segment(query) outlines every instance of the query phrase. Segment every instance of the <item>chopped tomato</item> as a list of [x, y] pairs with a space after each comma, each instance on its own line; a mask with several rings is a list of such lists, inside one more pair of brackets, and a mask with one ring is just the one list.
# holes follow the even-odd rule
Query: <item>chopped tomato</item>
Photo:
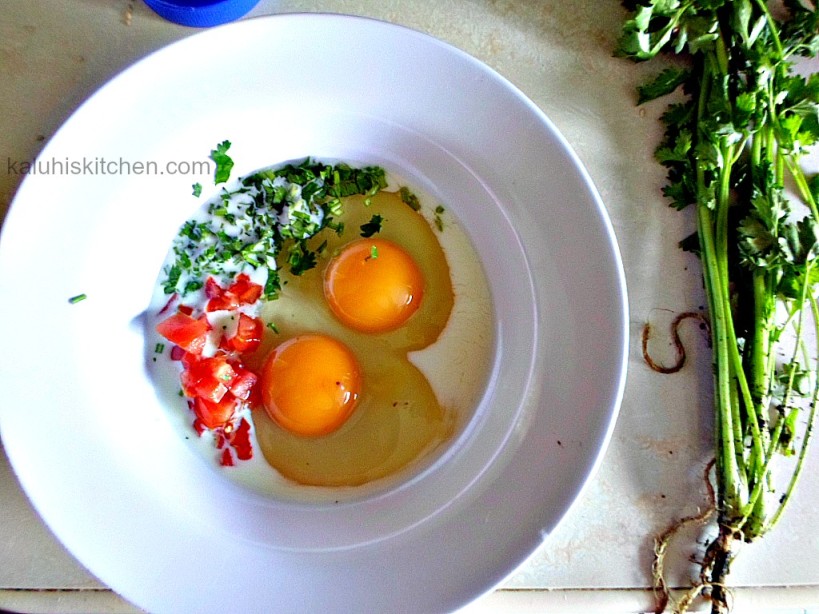
[[238, 407], [239, 400], [227, 393], [220, 402], [214, 402], [198, 397], [194, 401], [194, 411], [197, 417], [206, 428], [213, 429], [223, 426], [232, 420]]
[[205, 294], [207, 298], [215, 298], [221, 296], [224, 290], [219, 284], [213, 277], [208, 277], [205, 283], [204, 290], [205, 288]]
[[236, 372], [236, 376], [230, 384], [229, 389], [230, 393], [239, 399], [244, 400], [248, 400], [255, 385], [258, 379], [256, 374], [240, 365], [236, 365], [234, 368]]
[[169, 311], [173, 304], [177, 301], [179, 297], [177, 293], [173, 293], [169, 299], [163, 307], [158, 313], [158, 315], [163, 315]]
[[253, 283], [247, 274], [242, 273], [238, 275], [233, 283], [228, 290], [231, 293], [235, 296], [240, 304], [251, 304], [257, 301], [261, 296], [263, 289], [259, 284]]
[[234, 466], [235, 464], [231, 453], [229, 448], [225, 448], [222, 453], [220, 459], [220, 464], [223, 466]]
[[264, 327], [262, 322], [259, 318], [255, 318], [240, 312], [236, 332], [233, 336], [225, 340], [225, 345], [227, 349], [242, 353], [254, 351], [258, 348], [261, 343]]
[[246, 419], [242, 418], [237, 429], [235, 430], [230, 439], [230, 444], [236, 452], [237, 457], [241, 460], [249, 460], [253, 455], [253, 451], [250, 436], [250, 425]]
[[188, 367], [181, 375], [181, 381], [185, 394], [190, 397], [200, 397], [213, 402], [218, 402], [222, 400], [236, 376], [236, 372], [224, 355], [194, 360], [186, 359], [183, 363]]
[[183, 312], [177, 312], [159, 323], [156, 328], [157, 332], [168, 340], [192, 354], [201, 354], [207, 340], [207, 335], [211, 327], [205, 318], [196, 319]]
[[214, 297], [209, 300], [206, 307], [206, 311], [210, 312], [224, 310], [235, 310], [240, 306], [235, 296], [227, 292], [225, 292], [219, 296]]
[[209, 312], [221, 310], [234, 310], [243, 305], [255, 303], [261, 296], [263, 290], [261, 286], [252, 282], [247, 274], [242, 273], [238, 275], [233, 283], [226, 289], [220, 286], [218, 282], [212, 277], [207, 278], [205, 285], [205, 295], [209, 299], [205, 310]]

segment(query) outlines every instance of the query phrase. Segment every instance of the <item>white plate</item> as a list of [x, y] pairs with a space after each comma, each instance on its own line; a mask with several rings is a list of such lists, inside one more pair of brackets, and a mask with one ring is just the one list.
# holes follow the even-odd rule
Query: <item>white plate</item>
[[[612, 431], [624, 384], [627, 340], [626, 301], [622, 267], [610, 223], [585, 170], [546, 117], [515, 88], [480, 62], [429, 36], [377, 21], [329, 15], [290, 15], [250, 20], [200, 33], [149, 56], [104, 86], [67, 121], [38, 157], [53, 173], [30, 176], [23, 182], [5, 222], [0, 249], [0, 287], [5, 289], [0, 424], [4, 446], [28, 496], [55, 534], [88, 569], [124, 597], [150, 611], [393, 611], [436, 612], [456, 609], [495, 587], [529, 556], [562, 519], [597, 466]], [[461, 219], [481, 254], [493, 291], [497, 344], [493, 380], [469, 427], [442, 461], [403, 488], [344, 504], [294, 504], [253, 493], [221, 478], [185, 446], [167, 420], [144, 368], [142, 319], [159, 266], [178, 227], [197, 205], [188, 187], [206, 176], [137, 175], [135, 163], [200, 161], [222, 139], [232, 140], [237, 173], [308, 155], [383, 164], [439, 198]], [[117, 162], [104, 173], [53, 174], [57, 163], [84, 163], [93, 172], [95, 163]], [[121, 162], [133, 164], [131, 174], [110, 174]], [[66, 299], [82, 292], [89, 298], [72, 306]]]

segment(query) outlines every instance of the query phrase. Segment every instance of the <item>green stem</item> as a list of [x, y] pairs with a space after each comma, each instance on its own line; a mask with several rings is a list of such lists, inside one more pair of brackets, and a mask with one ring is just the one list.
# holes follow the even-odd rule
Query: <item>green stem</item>
[[815, 221], [819, 222], [819, 208], [815, 199], [808, 185], [807, 180], [801, 167], [793, 155], [784, 156], [788, 168], [800, 193], [800, 195], [810, 209], [812, 217]]
[[778, 34], [779, 30], [779, 26], [773, 18], [768, 9], [767, 2], [763, 0], [756, 0], [756, 3], [765, 17], [768, 24], [768, 30], [774, 43], [774, 46], [780, 59], [783, 55], [783, 48]]
[[[790, 481], [783, 495], [777, 508], [766, 526], [765, 531], [772, 529], [778, 521], [791, 498], [802, 472], [816, 421], [817, 409], [819, 402], [819, 379], [816, 379], [806, 428], [796, 465]], [[814, 334], [819, 340], [819, 308], [815, 296], [809, 296], [814, 324]], [[815, 359], [819, 364], [819, 355]]]

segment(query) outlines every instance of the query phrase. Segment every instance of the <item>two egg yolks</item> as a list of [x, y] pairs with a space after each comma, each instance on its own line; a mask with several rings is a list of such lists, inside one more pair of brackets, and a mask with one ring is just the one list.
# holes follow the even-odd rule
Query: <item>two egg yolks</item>
[[[284, 342], [273, 350], [266, 359], [261, 374], [262, 401], [267, 412], [281, 427], [297, 435], [312, 437], [328, 434], [338, 429], [351, 416], [360, 395], [362, 383], [361, 370], [355, 357], [345, 345], [331, 337], [319, 334], [305, 334]], [[424, 279], [418, 265], [399, 245], [383, 239], [362, 239], [350, 243], [331, 260], [324, 277], [324, 293], [330, 309], [342, 323], [358, 331], [377, 334], [397, 329], [417, 310], [423, 297]]]

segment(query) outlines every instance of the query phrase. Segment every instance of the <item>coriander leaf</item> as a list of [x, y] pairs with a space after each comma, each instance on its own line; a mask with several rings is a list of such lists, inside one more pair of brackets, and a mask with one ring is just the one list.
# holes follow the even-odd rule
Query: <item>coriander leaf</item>
[[227, 182], [234, 164], [233, 160], [226, 153], [231, 145], [230, 141], [226, 140], [221, 143], [215, 149], [211, 151], [210, 158], [216, 164], [216, 168], [214, 178], [214, 183], [218, 184]]
[[384, 221], [382, 216], [378, 214], [374, 214], [371, 218], [370, 221], [360, 226], [361, 231], [360, 235], [365, 238], [369, 238], [381, 231], [383, 221]]
[[637, 88], [638, 94], [638, 99], [637, 104], [640, 105], [668, 94], [675, 90], [689, 78], [689, 71], [678, 68], [667, 68], [661, 72], [653, 79], [649, 82]]
[[200, 197], [202, 192], [202, 186], [201, 184], [197, 182], [192, 185], [192, 193], [194, 197]]
[[416, 195], [411, 192], [407, 187], [401, 187], [399, 190], [399, 194], [402, 201], [415, 211], [419, 211], [421, 207], [419, 200]]

